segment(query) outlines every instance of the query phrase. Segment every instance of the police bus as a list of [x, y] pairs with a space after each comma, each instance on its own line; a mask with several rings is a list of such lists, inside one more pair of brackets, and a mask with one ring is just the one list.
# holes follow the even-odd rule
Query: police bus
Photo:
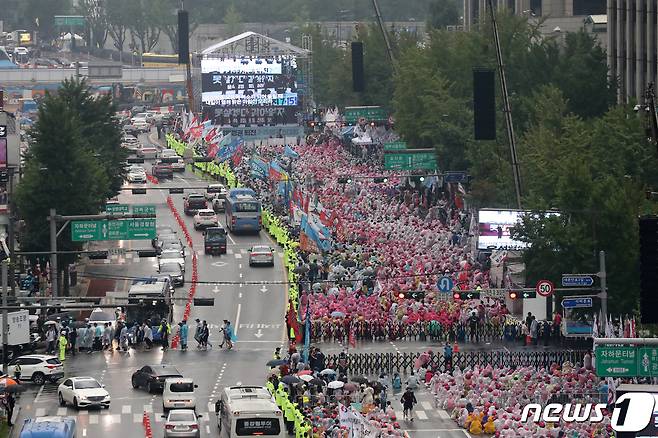
[[242, 188], [237, 188], [229, 190], [225, 200], [225, 220], [227, 228], [233, 232], [249, 231], [258, 233], [261, 229], [262, 225], [261, 206], [261, 202], [257, 199], [256, 194], [252, 189]]
[[224, 388], [220, 399], [216, 404], [217, 419], [220, 436], [231, 438], [250, 436], [286, 437], [287, 435], [283, 419], [283, 414], [267, 388], [259, 386], [232, 386]]

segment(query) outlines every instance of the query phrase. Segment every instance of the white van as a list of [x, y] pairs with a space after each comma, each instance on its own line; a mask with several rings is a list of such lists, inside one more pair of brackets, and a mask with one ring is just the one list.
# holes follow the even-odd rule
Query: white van
[[270, 438], [284, 438], [288, 436], [283, 420], [283, 414], [276, 404], [274, 399], [267, 388], [258, 386], [235, 386], [225, 388], [215, 407], [220, 437], [237, 438], [245, 436], [266, 436]]
[[167, 378], [164, 383], [163, 396], [163, 410], [174, 409], [196, 409], [196, 401], [195, 388], [199, 387], [194, 383], [192, 378]]

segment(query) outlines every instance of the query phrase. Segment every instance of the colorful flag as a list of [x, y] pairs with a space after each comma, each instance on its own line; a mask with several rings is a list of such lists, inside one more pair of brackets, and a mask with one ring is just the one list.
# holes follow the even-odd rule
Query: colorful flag
[[286, 145], [284, 149], [284, 151], [283, 156], [291, 158], [296, 159], [300, 157], [299, 153], [298, 153], [292, 149], [289, 145]]
[[353, 347], [353, 348], [357, 348], [356, 347], [355, 328], [353, 327], [350, 328], [349, 337], [349, 345]]

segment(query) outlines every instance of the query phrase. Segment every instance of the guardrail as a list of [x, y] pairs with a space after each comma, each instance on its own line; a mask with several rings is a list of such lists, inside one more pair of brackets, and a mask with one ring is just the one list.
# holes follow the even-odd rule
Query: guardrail
[[[94, 78], [88, 78], [88, 81], [93, 84], [128, 83], [182, 83], [185, 81], [185, 71], [178, 68], [168, 68], [162, 69], [148, 68], [138, 68], [134, 69], [122, 69], [122, 77]], [[59, 83], [76, 75], [76, 70], [72, 68], [55, 69], [47, 68], [27, 69], [0, 69], [0, 83], [7, 85], [15, 84], [36, 83], [42, 84], [51, 83]], [[87, 68], [80, 68], [79, 72], [82, 77], [87, 77]]]

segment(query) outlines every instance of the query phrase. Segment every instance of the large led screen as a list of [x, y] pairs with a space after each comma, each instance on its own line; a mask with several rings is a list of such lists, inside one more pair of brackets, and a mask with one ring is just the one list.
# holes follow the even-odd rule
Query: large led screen
[[[511, 234], [514, 227], [520, 224], [522, 217], [530, 212], [526, 211], [516, 210], [483, 209], [478, 211], [478, 226], [479, 230], [478, 237], [478, 249], [483, 250], [498, 250], [502, 249], [513, 250], [521, 250], [528, 247], [527, 243], [512, 239]], [[557, 215], [557, 212], [549, 212], [548, 215]]]

